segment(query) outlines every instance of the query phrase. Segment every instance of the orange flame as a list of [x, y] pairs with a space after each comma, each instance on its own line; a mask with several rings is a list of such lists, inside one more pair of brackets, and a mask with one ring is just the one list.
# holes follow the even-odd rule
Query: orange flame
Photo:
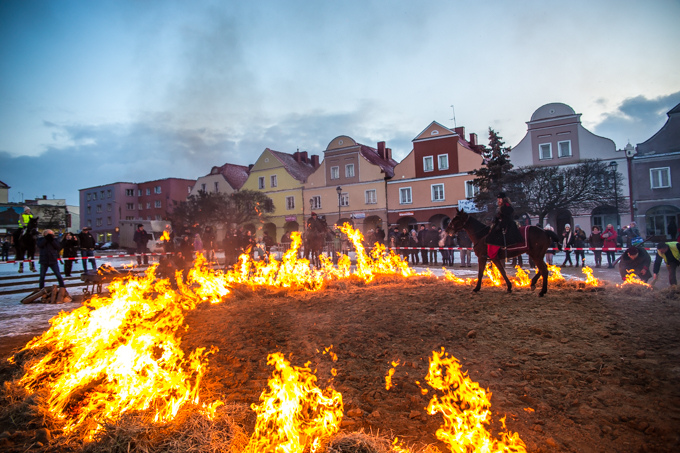
[[393, 386], [392, 381], [392, 376], [394, 375], [396, 367], [399, 365], [399, 360], [391, 362], [392, 368], [389, 369], [387, 375], [385, 376], [386, 386], [386, 390], [391, 390], [389, 389]]
[[505, 283], [503, 278], [499, 271], [491, 262], [487, 262], [485, 270], [484, 275], [488, 277], [490, 281], [493, 286], [501, 286]]
[[548, 281], [553, 283], [564, 282], [565, 282], [565, 280], [561, 273], [560, 267], [555, 265], [547, 264], [547, 266], [549, 273]]
[[634, 272], [633, 270], [628, 271], [624, 281], [622, 284], [615, 285], [620, 288], [629, 285], [636, 285], [652, 289], [652, 286], [647, 283], [640, 280], [638, 276]]
[[516, 275], [513, 280], [514, 284], [520, 287], [527, 287], [531, 286], [531, 279], [528, 273], [522, 269], [518, 264], [515, 268], [516, 270]]
[[501, 439], [494, 439], [484, 425], [490, 424], [491, 409], [490, 394], [486, 392], [477, 383], [472, 381], [461, 369], [460, 364], [454, 356], [448, 356], [443, 347], [439, 353], [434, 351], [430, 363], [426, 380], [431, 387], [443, 393], [441, 397], [434, 395], [428, 405], [427, 410], [430, 415], [441, 413], [444, 418], [444, 423], [436, 432], [437, 438], [448, 445], [452, 452], [526, 452], [525, 445], [517, 433], [505, 432], [499, 433]]
[[171, 240], [168, 232], [164, 230], [161, 236], [160, 241], [164, 241], [168, 242]]
[[300, 367], [291, 366], [280, 352], [268, 355], [268, 364], [276, 367], [272, 377], [269, 381], [269, 390], [264, 390], [260, 397], [260, 405], [251, 405], [257, 416], [255, 430], [244, 453], [282, 452], [299, 453], [306, 451], [316, 452], [322, 442], [338, 432], [343, 413], [342, 395], [329, 387], [322, 391], [316, 385], [316, 378], [307, 365]]
[[599, 286], [600, 283], [598, 279], [593, 276], [593, 269], [587, 266], [582, 267], [582, 271], [586, 276], [586, 285], [594, 286], [595, 287]]

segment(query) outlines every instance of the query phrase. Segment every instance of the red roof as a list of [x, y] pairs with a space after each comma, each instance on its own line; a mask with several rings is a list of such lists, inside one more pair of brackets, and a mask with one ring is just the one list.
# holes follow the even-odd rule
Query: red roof
[[394, 167], [399, 163], [391, 158], [388, 160], [382, 158], [378, 153], [376, 149], [359, 143], [360, 147], [360, 152], [361, 156], [365, 158], [371, 164], [379, 166], [389, 179], [394, 176]]
[[307, 178], [316, 170], [309, 160], [307, 163], [302, 161], [298, 162], [296, 158], [291, 154], [277, 151], [267, 148], [283, 165], [289, 174], [297, 180], [301, 182], [306, 182]]
[[239, 190], [247, 180], [250, 170], [248, 166], [239, 165], [227, 163], [220, 167], [214, 167], [210, 174], [215, 174], [219, 173], [223, 175], [227, 181], [234, 190]]

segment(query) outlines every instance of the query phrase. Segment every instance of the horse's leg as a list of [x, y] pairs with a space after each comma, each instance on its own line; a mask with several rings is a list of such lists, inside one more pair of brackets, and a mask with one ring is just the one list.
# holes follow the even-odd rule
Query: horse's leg
[[35, 250], [34, 248], [31, 252], [30, 250], [30, 257], [28, 257], [32, 260], [29, 263], [30, 270], [33, 272], [37, 272], [34, 261], [33, 261], [35, 257]]
[[505, 281], [507, 286], [507, 292], [510, 293], [512, 292], [512, 284], [509, 279], [505, 270], [505, 268], [504, 264], [501, 260], [501, 259], [497, 257], [492, 261], [501, 274]]
[[477, 292], [480, 290], [482, 282], [484, 270], [486, 265], [486, 260], [487, 262], [486, 256], [482, 257], [478, 257], [478, 276], [477, 283], [474, 289], [473, 288], [473, 292]]
[[[548, 275], [548, 270], [547, 266], [544, 261], [543, 256], [538, 259], [534, 258], [534, 260], [537, 265], [539, 272], [543, 279], [542, 289], [539, 293], [539, 297], [543, 297], [547, 293]], [[537, 274], [536, 278], [539, 275]]]
[[24, 271], [23, 258], [24, 260], [24, 252], [17, 246], [15, 246], [16, 250], [15, 257], [15, 261], [19, 262], [19, 268], [18, 273], [23, 273]]

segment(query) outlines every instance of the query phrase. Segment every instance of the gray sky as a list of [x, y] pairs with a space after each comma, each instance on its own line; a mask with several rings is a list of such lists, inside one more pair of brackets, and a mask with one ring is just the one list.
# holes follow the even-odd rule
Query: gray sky
[[486, 142], [488, 127], [495, 128], [513, 147], [524, 136], [531, 113], [548, 102], [565, 102], [581, 113], [585, 128], [614, 140], [618, 148], [645, 141], [665, 123], [665, 112], [680, 102], [680, 3], [676, 1], [409, 1], [267, 1], [251, 2], [40, 1], [0, 1], [0, 179], [11, 186], [10, 201], [45, 195], [77, 204], [77, 189], [119, 181], [143, 181], [168, 177], [198, 178], [224, 162], [251, 164], [266, 147], [291, 153], [298, 149], [320, 154], [335, 136], [345, 134], [371, 146], [384, 139], [399, 161], [411, 150], [411, 140], [433, 120], [452, 127], [451, 103], [455, 105], [457, 124]]

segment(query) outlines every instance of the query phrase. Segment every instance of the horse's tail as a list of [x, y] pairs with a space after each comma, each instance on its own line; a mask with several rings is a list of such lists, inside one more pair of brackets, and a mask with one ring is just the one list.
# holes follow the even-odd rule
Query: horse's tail
[[558, 247], [558, 248], [561, 252], [563, 250], [562, 246], [560, 242], [560, 238], [557, 235], [557, 234], [552, 231], [548, 230], [544, 230], [544, 233], [553, 241], [557, 243]]

